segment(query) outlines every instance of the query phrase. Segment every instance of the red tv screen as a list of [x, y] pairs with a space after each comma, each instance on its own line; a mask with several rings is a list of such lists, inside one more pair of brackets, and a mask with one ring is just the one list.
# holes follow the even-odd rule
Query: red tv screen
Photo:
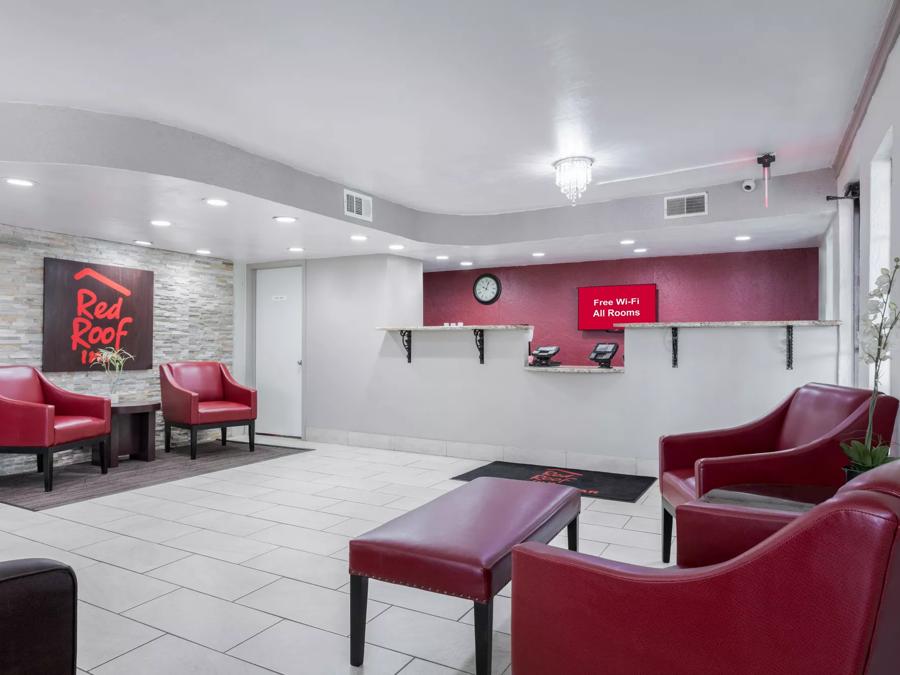
[[580, 287], [578, 291], [578, 330], [606, 330], [615, 328], [615, 324], [657, 322], [657, 288], [655, 284], [632, 285]]

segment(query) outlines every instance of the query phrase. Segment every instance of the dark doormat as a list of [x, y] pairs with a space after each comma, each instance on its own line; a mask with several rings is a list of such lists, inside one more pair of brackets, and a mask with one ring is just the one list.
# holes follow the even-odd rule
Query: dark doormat
[[0, 502], [36, 511], [218, 471], [310, 451], [311, 449], [290, 448], [256, 443], [255, 452], [249, 452], [247, 443], [230, 441], [224, 446], [218, 441], [198, 445], [198, 459], [191, 461], [188, 446], [173, 447], [172, 452], [166, 454], [161, 447], [157, 449], [156, 460], [152, 462], [121, 458], [118, 467], [110, 468], [108, 474], [102, 475], [99, 467], [87, 462], [54, 467], [52, 492], [44, 492], [42, 475], [37, 472], [0, 476]]
[[578, 489], [583, 496], [632, 503], [636, 502], [657, 479], [651, 477], [614, 473], [560, 468], [496, 461], [455, 477], [454, 480], [469, 481], [482, 476], [561, 484]]

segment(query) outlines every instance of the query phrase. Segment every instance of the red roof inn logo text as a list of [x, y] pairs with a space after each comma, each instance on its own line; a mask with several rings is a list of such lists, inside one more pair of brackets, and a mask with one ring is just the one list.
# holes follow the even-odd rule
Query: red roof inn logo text
[[74, 280], [79, 282], [87, 277], [96, 280], [113, 292], [116, 299], [111, 301], [99, 299], [97, 293], [86, 287], [79, 287], [76, 292], [76, 316], [72, 319], [71, 350], [80, 352], [80, 359], [82, 364], [93, 362], [97, 348], [111, 346], [117, 349], [122, 348], [122, 338], [129, 334], [125, 328], [135, 320], [132, 316], [123, 315], [122, 311], [123, 299], [131, 296], [131, 290], [89, 267], [85, 267], [73, 275]]

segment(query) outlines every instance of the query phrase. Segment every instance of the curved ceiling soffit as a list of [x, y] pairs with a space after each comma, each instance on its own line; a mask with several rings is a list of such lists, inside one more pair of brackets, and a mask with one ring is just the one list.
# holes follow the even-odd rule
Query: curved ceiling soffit
[[[82, 165], [168, 176], [215, 186], [360, 225], [342, 214], [343, 188], [349, 187], [190, 131], [138, 118], [39, 104], [0, 102], [0, 161]], [[483, 245], [542, 240], [639, 230], [659, 225], [662, 220], [661, 196], [637, 197], [533, 211], [487, 215], [427, 214], [374, 196], [375, 222], [366, 226], [428, 244]], [[792, 196], [766, 212], [756, 200], [737, 203], [726, 192], [734, 192], [730, 183], [709, 187], [711, 204], [719, 191], [732, 212], [698, 217], [695, 223], [754, 218], [824, 210], [817, 198], [833, 189], [834, 177], [831, 168], [773, 178], [783, 184], [778, 193]], [[697, 179], [712, 178], [709, 174], [697, 173]]]

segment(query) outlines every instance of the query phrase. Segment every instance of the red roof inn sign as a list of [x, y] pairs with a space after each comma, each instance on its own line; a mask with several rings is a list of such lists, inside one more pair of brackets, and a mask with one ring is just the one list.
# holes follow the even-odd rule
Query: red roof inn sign
[[153, 272], [128, 268], [44, 258], [44, 273], [43, 371], [50, 372], [88, 370], [97, 350], [104, 347], [122, 348], [136, 358], [125, 365], [127, 369], [148, 369], [152, 367], [153, 301]]
[[578, 287], [578, 330], [606, 330], [613, 329], [615, 324], [657, 322], [657, 288], [655, 284], [640, 284], [637, 285]]

